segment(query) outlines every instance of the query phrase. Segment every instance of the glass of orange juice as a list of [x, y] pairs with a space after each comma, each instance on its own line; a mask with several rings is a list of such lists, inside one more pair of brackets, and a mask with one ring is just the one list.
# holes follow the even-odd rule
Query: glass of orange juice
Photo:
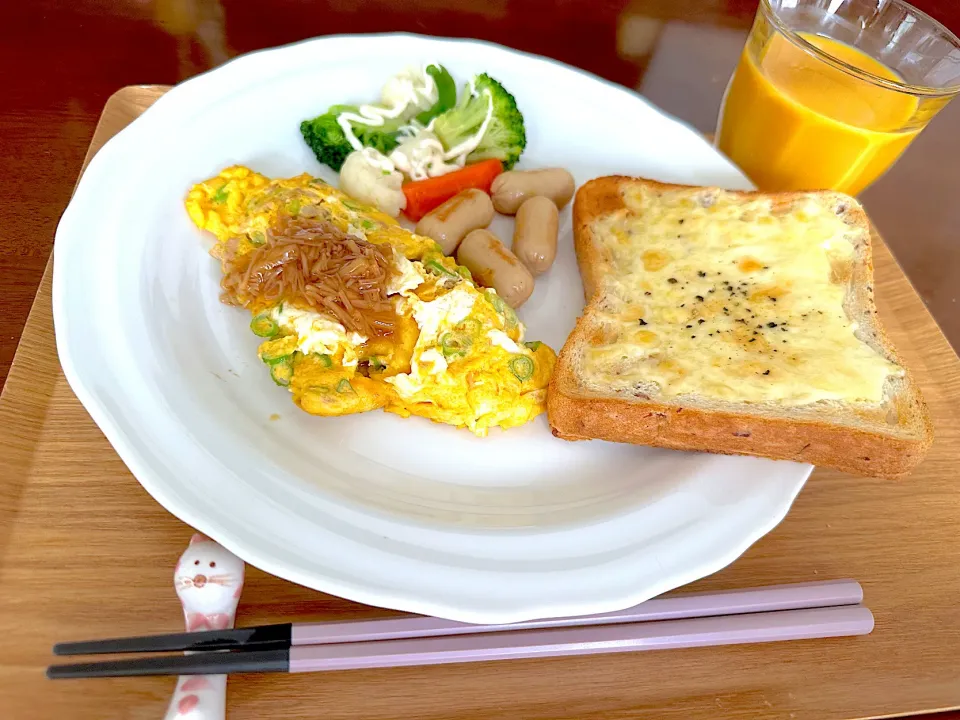
[[755, 21], [722, 103], [716, 138], [717, 147], [739, 166], [762, 191], [831, 189], [856, 195], [888, 169], [935, 114], [960, 91], [960, 40], [941, 24], [901, 0], [761, 0]]

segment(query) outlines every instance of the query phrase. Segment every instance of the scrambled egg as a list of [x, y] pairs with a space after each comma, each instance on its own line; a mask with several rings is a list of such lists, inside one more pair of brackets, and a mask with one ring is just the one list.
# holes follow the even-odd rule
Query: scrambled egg
[[277, 384], [288, 387], [296, 404], [310, 414], [336, 416], [381, 408], [404, 417], [414, 415], [468, 429], [481, 437], [492, 427], [508, 428], [522, 425], [545, 410], [546, 389], [557, 357], [551, 348], [539, 342], [524, 342], [524, 328], [513, 311], [493, 290], [476, 288], [466, 270], [444, 255], [433, 241], [403, 229], [393, 218], [355, 201], [321, 180], [306, 175], [273, 181], [244, 167], [232, 167], [190, 189], [184, 204], [194, 224], [217, 237], [211, 254], [221, 259], [228, 253], [243, 254], [265, 243], [265, 233], [282, 210], [295, 216], [308, 206], [321, 207], [341, 230], [375, 244], [391, 246], [394, 255], [386, 292], [395, 301], [398, 321], [392, 336], [369, 337], [350, 331], [332, 317], [288, 302], [255, 309], [251, 330], [266, 338], [257, 352]]

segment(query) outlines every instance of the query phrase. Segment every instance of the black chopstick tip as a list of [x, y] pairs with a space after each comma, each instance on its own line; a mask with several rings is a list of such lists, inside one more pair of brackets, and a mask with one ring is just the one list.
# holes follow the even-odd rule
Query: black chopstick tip
[[290, 647], [292, 639], [292, 623], [255, 627], [187, 632], [158, 635], [57, 643], [53, 648], [53, 654], [59, 656], [133, 653], [138, 652], [171, 652], [186, 651], [256, 649], [282, 649]]
[[195, 675], [276, 672], [290, 672], [290, 649], [265, 650], [247, 649], [230, 652], [202, 652], [185, 655], [168, 655], [49, 666], [46, 670], [46, 677], [51, 680], [105, 677], [123, 677], [157, 675]]

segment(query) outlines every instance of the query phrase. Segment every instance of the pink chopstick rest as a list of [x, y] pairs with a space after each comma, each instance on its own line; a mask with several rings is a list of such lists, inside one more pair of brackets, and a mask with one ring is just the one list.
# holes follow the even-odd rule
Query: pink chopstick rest
[[[237, 607], [243, 587], [245, 567], [243, 561], [215, 542], [200, 534], [195, 534], [177, 564], [174, 575], [175, 588], [183, 608], [186, 628], [188, 632], [231, 628], [234, 626]], [[227, 675], [179, 676], [174, 694], [168, 707], [164, 720], [225, 720], [226, 689]]]

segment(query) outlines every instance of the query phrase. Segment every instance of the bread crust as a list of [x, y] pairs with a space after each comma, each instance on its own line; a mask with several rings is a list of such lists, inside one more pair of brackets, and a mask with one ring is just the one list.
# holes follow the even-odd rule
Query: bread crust
[[[586, 308], [563, 347], [548, 391], [547, 412], [553, 435], [567, 440], [600, 439], [684, 450], [755, 456], [810, 463], [861, 475], [895, 478], [908, 474], [923, 458], [934, 437], [928, 411], [917, 386], [878, 321], [873, 298], [873, 273], [869, 222], [859, 203], [843, 194], [827, 192], [817, 194], [837, 203], [848, 222], [864, 228], [864, 243], [853, 266], [850, 296], [845, 306], [877, 351], [904, 369], [905, 373], [892, 400], [897, 419], [892, 429], [884, 432], [884, 419], [872, 416], [862, 427], [850, 420], [860, 413], [854, 407], [848, 413], [812, 412], [778, 415], [757, 412], [746, 403], [713, 403], [721, 408], [688, 407], [680, 399], [665, 401], [644, 397], [601, 396], [580, 386], [571, 361], [576, 347], [585, 342], [595, 304], [602, 295], [602, 278], [613, 271], [603, 245], [590, 229], [597, 218], [624, 209], [623, 190], [629, 184], [643, 184], [656, 191], [696, 188], [622, 176], [608, 176], [589, 181], [577, 191], [573, 211], [574, 245], [584, 285]], [[787, 204], [806, 193], [759, 193]], [[748, 198], [758, 193], [747, 191], [723, 191]]]

